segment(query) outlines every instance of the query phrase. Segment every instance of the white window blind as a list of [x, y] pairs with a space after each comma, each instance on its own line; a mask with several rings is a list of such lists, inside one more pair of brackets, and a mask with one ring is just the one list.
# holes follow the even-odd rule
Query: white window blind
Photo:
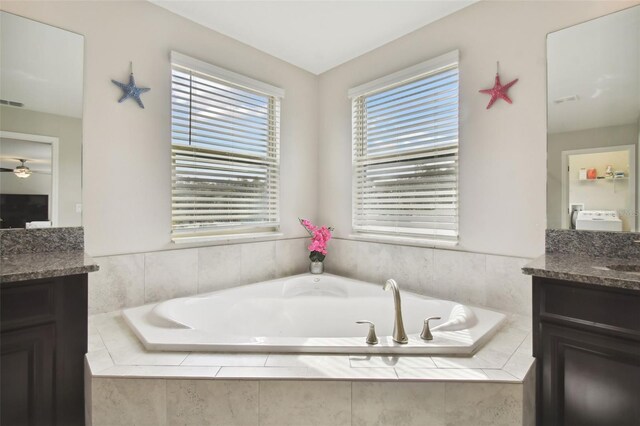
[[172, 234], [175, 239], [206, 235], [250, 233], [275, 230], [279, 225], [279, 146], [280, 100], [283, 95], [282, 90], [197, 60], [172, 52]]
[[457, 240], [458, 232], [458, 52], [456, 51], [351, 90], [352, 104], [353, 174], [353, 230], [359, 233], [378, 234], [411, 237], [421, 237], [438, 240]]

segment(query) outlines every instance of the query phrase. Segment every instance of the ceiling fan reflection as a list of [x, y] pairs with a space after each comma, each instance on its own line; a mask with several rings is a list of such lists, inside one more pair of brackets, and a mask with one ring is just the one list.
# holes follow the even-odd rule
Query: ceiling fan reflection
[[49, 175], [52, 173], [41, 171], [33, 170], [26, 166], [27, 159], [15, 159], [21, 163], [20, 165], [13, 168], [0, 168], [0, 172], [10, 172], [15, 174], [19, 178], [28, 178], [32, 173]]

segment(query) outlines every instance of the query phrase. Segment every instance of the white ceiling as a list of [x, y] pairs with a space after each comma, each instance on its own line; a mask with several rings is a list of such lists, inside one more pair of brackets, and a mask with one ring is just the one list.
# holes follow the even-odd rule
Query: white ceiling
[[25, 104], [23, 109], [79, 118], [82, 117], [83, 72], [83, 37], [77, 34], [4, 12], [0, 12], [1, 41], [0, 46], [0, 98]]
[[478, 0], [348, 1], [343, 0], [321, 1], [276, 1], [148, 0], [186, 18], [254, 47], [315, 74], [319, 74], [476, 2]]
[[[634, 123], [640, 118], [640, 5], [633, 8], [550, 34], [548, 38], [548, 133], [554, 133]], [[578, 95], [579, 100], [557, 104], [553, 100]]]
[[27, 160], [25, 165], [35, 172], [51, 173], [52, 153], [51, 144], [6, 138], [0, 138], [0, 167], [13, 169], [21, 164], [19, 159], [23, 159]]

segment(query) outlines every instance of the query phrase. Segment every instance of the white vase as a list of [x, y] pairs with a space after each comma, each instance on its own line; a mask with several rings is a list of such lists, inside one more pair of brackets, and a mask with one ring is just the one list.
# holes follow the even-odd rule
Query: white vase
[[322, 274], [324, 270], [323, 262], [319, 261], [312, 261], [310, 264], [310, 273], [313, 274]]

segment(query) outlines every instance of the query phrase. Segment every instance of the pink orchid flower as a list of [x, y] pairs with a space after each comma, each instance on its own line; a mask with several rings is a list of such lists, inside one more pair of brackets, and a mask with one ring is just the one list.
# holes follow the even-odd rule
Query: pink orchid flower
[[327, 253], [327, 243], [332, 237], [332, 232], [333, 228], [325, 226], [317, 227], [310, 221], [306, 219], [299, 219], [300, 222], [310, 235], [311, 237], [311, 242], [308, 247], [311, 261], [323, 261]]

